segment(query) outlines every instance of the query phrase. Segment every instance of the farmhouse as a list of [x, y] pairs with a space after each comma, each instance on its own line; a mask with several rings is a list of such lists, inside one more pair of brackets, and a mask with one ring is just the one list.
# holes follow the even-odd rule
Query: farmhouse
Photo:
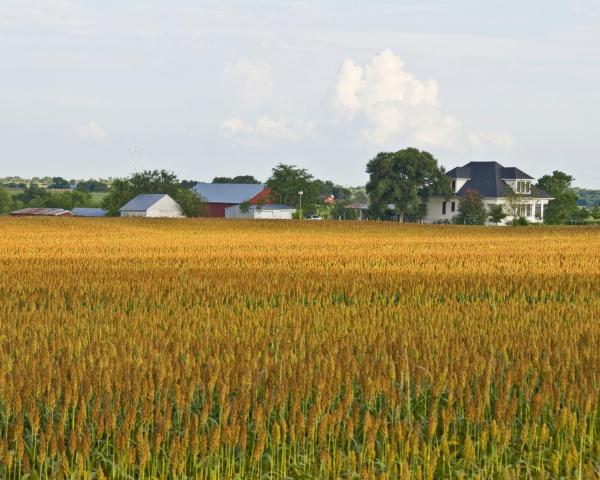
[[77, 207], [72, 209], [72, 213], [77, 217], [104, 217], [108, 214], [107, 210], [99, 208], [81, 208]]
[[216, 218], [223, 218], [227, 216], [225, 210], [229, 207], [235, 206], [244, 203], [251, 205], [256, 205], [262, 203], [269, 203], [271, 190], [263, 184], [255, 184], [197, 183], [191, 190], [202, 197], [206, 205], [206, 216]]
[[291, 220], [296, 210], [295, 208], [285, 205], [279, 204], [267, 204], [263, 205], [250, 205], [246, 208], [243, 208], [240, 204], [225, 208], [225, 217], [230, 218], [268, 219], [274, 219]]
[[71, 216], [73, 215], [71, 211], [58, 208], [25, 208], [11, 212], [10, 213], [11, 216], [50, 216], [55, 217], [62, 216]]
[[509, 222], [516, 217], [523, 217], [532, 222], [543, 221], [545, 207], [552, 198], [549, 194], [535, 187], [533, 183], [534, 178], [515, 167], [504, 167], [496, 162], [471, 162], [463, 166], [454, 168], [446, 173], [451, 179], [453, 195], [448, 199], [437, 197], [430, 198], [427, 207], [428, 212], [424, 222], [429, 223], [451, 221], [458, 213], [458, 204], [460, 199], [470, 191], [474, 191], [480, 194], [488, 210], [495, 205], [503, 205], [505, 211], [508, 215], [504, 221]]
[[157, 217], [180, 218], [184, 216], [178, 203], [171, 197], [167, 194], [140, 194], [119, 209], [121, 217]]

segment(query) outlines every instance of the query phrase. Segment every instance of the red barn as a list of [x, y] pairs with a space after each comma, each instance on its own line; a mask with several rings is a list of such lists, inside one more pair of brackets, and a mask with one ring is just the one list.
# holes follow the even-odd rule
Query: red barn
[[191, 190], [200, 195], [206, 203], [206, 216], [216, 218], [224, 218], [226, 208], [246, 202], [252, 205], [260, 203], [270, 203], [270, 189], [263, 184], [204, 183], [198, 183]]

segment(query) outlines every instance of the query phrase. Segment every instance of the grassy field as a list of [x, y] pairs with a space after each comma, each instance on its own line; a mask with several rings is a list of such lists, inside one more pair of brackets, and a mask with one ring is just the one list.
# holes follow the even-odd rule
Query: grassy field
[[211, 220], [164, 220], [0, 218], [0, 478], [33, 478], [357, 478], [597, 478], [600, 470], [600, 228], [531, 228], [437, 227], [359, 222], [255, 222]]

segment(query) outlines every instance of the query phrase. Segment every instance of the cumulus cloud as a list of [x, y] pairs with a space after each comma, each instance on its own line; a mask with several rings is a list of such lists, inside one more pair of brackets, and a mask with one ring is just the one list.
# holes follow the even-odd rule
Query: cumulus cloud
[[254, 106], [259, 105], [271, 95], [273, 88], [272, 72], [269, 64], [259, 60], [251, 60], [244, 58], [240, 58], [235, 61], [228, 63], [225, 70], [226, 77], [237, 85], [237, 91], [241, 101], [248, 106]]
[[359, 117], [367, 124], [362, 133], [363, 137], [372, 143], [381, 145], [397, 141], [412, 142], [419, 146], [431, 146], [456, 150], [481, 149], [492, 147], [508, 148], [514, 144], [512, 138], [508, 134], [492, 132], [475, 132], [467, 130], [457, 118], [443, 110], [438, 94], [438, 84], [433, 80], [421, 80], [406, 70], [404, 62], [390, 50], [386, 49], [362, 67], [351, 60], [346, 60], [341, 67], [329, 103], [330, 109], [337, 119], [344, 122], [349, 122]]
[[229, 118], [222, 122], [221, 129], [226, 135], [239, 137], [241, 138], [271, 140], [298, 140], [311, 135], [314, 130], [314, 123], [305, 121], [294, 121], [283, 118], [274, 118], [267, 116], [261, 116], [256, 119], [254, 123], [249, 123], [237, 117]]
[[107, 136], [103, 128], [94, 121], [90, 121], [80, 125], [76, 128], [77, 134], [79, 139], [86, 141], [97, 142], [101, 142], [106, 140]]

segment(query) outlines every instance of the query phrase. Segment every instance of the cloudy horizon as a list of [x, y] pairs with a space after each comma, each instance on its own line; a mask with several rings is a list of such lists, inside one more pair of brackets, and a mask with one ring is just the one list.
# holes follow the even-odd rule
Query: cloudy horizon
[[596, 121], [600, 95], [600, 53], [594, 45], [600, 44], [600, 0], [577, 0], [517, 2], [433, 1], [325, 1], [186, 1], [104, 2], [100, 5], [77, 0], [4, 0], [0, 6], [0, 163], [0, 176], [62, 176], [68, 178], [123, 176], [140, 169], [167, 168], [182, 178], [209, 181], [214, 177], [251, 174], [264, 181], [277, 163], [291, 163], [307, 169], [316, 177], [354, 186], [366, 183], [365, 164], [380, 151], [394, 151], [411, 146], [431, 152], [447, 169], [473, 161], [494, 161], [518, 167], [536, 177], [559, 169], [575, 176], [575, 186], [600, 189], [600, 123]]

